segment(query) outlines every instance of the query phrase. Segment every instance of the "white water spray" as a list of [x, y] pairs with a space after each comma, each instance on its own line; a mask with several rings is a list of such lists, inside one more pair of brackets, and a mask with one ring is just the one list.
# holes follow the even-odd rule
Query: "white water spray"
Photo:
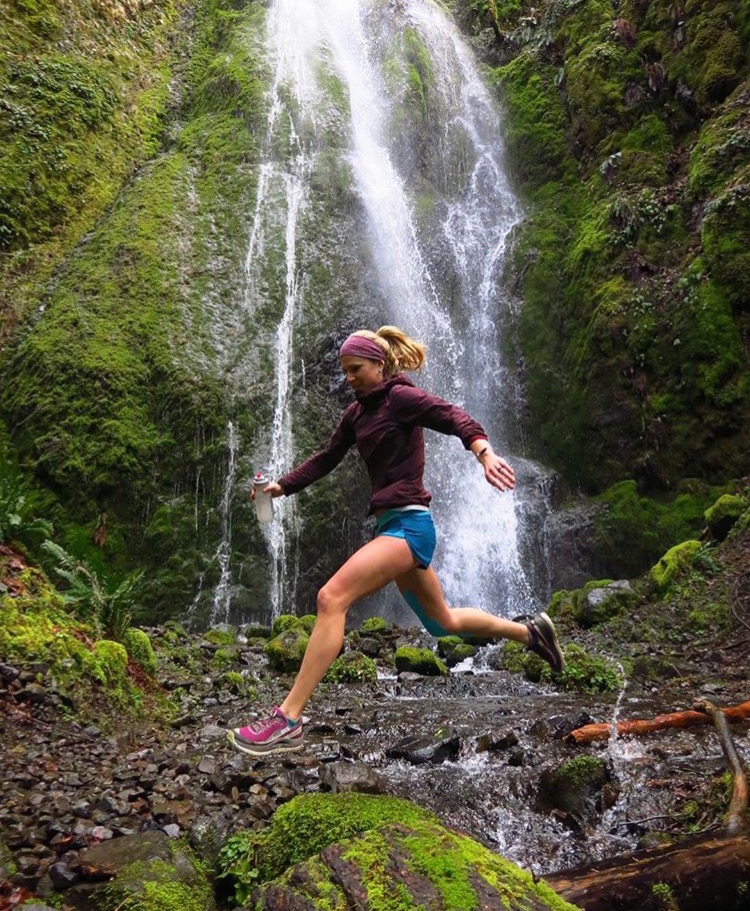
[[[513, 386], [500, 358], [502, 315], [512, 306], [503, 290], [500, 275], [509, 234], [523, 214], [504, 173], [501, 116], [465, 43], [447, 13], [434, 0], [406, 0], [397, 4], [376, 0], [275, 0], [269, 10], [267, 42], [274, 75], [269, 97], [267, 133], [246, 257], [248, 315], [270, 294], [265, 270], [271, 258], [284, 261], [283, 306], [274, 344], [276, 393], [270, 442], [263, 466], [275, 477], [291, 468], [295, 459], [292, 401], [296, 329], [304, 318], [306, 286], [300, 274], [311, 243], [302, 230], [304, 213], [320, 202], [315, 177], [319, 159], [334, 156], [351, 175], [358, 209], [351, 221], [367, 260], [361, 266], [369, 313], [380, 323], [394, 323], [429, 346], [428, 367], [420, 383], [430, 390], [466, 407], [486, 428], [497, 451], [505, 453], [507, 435], [504, 415], [512, 413]], [[505, 615], [528, 612], [536, 606], [519, 551], [519, 523], [524, 521], [524, 505], [518, 496], [491, 492], [476, 461], [455, 440], [428, 433], [428, 486], [434, 494], [433, 507], [445, 546], [438, 549], [436, 566], [450, 602], [476, 604]], [[272, 613], [293, 607], [296, 569], [288, 565], [291, 540], [298, 530], [293, 498], [277, 500], [277, 520], [267, 534], [271, 560]], [[421, 61], [423, 123], [414, 125], [409, 100], [417, 59]]]

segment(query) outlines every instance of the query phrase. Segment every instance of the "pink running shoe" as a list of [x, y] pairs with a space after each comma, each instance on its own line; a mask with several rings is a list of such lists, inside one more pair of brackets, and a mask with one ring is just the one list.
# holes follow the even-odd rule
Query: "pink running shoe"
[[297, 751], [303, 748], [304, 742], [303, 725], [301, 719], [292, 724], [279, 707], [273, 707], [270, 714], [244, 727], [233, 729], [228, 732], [228, 739], [235, 748], [250, 755], [263, 756], [276, 753]]

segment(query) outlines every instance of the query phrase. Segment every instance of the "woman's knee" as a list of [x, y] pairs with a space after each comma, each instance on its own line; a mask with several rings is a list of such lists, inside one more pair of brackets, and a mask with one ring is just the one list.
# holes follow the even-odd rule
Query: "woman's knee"
[[459, 615], [452, 609], [448, 608], [441, 612], [438, 621], [447, 635], [456, 635], [462, 631], [462, 625]]
[[318, 617], [324, 616], [329, 617], [345, 615], [349, 606], [346, 600], [333, 586], [326, 584], [319, 590], [317, 598], [317, 613]]

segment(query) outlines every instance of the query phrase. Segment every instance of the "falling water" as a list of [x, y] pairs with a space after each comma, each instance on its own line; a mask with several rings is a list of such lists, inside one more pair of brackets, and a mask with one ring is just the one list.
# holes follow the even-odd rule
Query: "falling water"
[[[269, 293], [264, 271], [273, 255], [284, 261], [283, 299], [274, 346], [276, 395], [269, 448], [262, 466], [276, 476], [295, 464], [291, 378], [301, 370], [295, 347], [295, 328], [307, 317], [305, 267], [309, 268], [314, 240], [303, 230], [306, 213], [321, 204], [315, 177], [321, 162], [333, 155], [350, 174], [356, 206], [346, 243], [361, 257], [361, 289], [351, 289], [350, 316], [361, 325], [393, 323], [428, 345], [428, 366], [419, 383], [468, 409], [486, 428], [497, 451], [505, 453], [515, 391], [500, 356], [502, 324], [512, 304], [500, 281], [508, 235], [523, 215], [503, 168], [501, 117], [470, 52], [447, 13], [433, 0], [275, 0], [269, 11], [267, 43], [275, 77], [269, 95], [267, 134], [247, 252], [247, 312]], [[520, 551], [521, 530], [530, 512], [521, 496], [490, 492], [479, 465], [452, 439], [428, 433], [428, 486], [434, 494], [433, 507], [445, 545], [437, 550], [436, 567], [451, 602], [475, 603], [506, 615], [530, 611], [536, 602]], [[271, 558], [273, 612], [294, 596], [295, 569], [289, 565], [290, 540], [300, 527], [292, 498], [284, 498], [267, 538]], [[419, 63], [425, 114], [419, 123], [409, 105], [410, 79]]]
[[227, 431], [228, 463], [220, 507], [221, 525], [221, 538], [215, 557], [219, 565], [220, 575], [214, 594], [210, 619], [212, 624], [228, 622], [231, 599], [231, 578], [230, 565], [232, 534], [232, 515], [231, 502], [236, 478], [238, 441], [233, 423], [230, 420]]

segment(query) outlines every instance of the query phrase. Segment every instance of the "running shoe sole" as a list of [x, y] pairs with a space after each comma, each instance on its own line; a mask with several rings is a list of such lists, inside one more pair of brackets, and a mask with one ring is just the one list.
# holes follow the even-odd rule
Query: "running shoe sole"
[[548, 662], [555, 673], [561, 673], [565, 668], [565, 659], [558, 641], [554, 625], [549, 617], [544, 611], [533, 617], [529, 622], [533, 627], [543, 649], [533, 648], [534, 652]]
[[228, 730], [227, 735], [229, 741], [235, 749], [249, 755], [256, 756], [265, 756], [282, 753], [300, 751], [304, 746], [304, 740], [302, 736], [298, 738], [297, 742], [287, 740], [283, 740], [266, 744], [251, 744], [238, 738], [234, 730]]

